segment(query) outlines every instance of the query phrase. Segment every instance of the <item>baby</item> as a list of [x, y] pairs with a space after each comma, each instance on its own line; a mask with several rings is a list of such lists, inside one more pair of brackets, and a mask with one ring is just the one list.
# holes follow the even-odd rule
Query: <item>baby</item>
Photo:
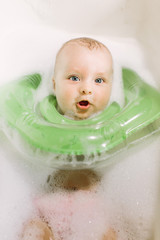
[[[98, 193], [98, 188], [101, 178], [95, 171], [87, 170], [59, 170], [49, 179], [48, 183], [50, 186], [50, 193], [35, 199], [34, 203], [38, 214], [38, 218], [32, 220], [25, 224], [21, 240], [81, 240], [117, 240], [116, 233], [107, 225], [105, 209], [105, 204]], [[57, 110], [62, 114], [73, 119], [78, 120], [86, 119], [104, 110], [108, 104], [111, 94], [113, 70], [113, 63], [111, 54], [105, 45], [93, 39], [87, 38], [77, 38], [67, 42], [62, 46], [57, 55], [55, 64], [53, 82], [53, 86], [57, 101]], [[76, 225], [77, 219], [82, 226], [80, 232]], [[84, 228], [86, 228], [86, 234]]]
[[62, 46], [57, 55], [55, 64], [53, 82], [53, 86], [57, 101], [57, 108], [60, 113], [66, 116], [74, 118], [76, 120], [80, 120], [85, 119], [99, 112], [103, 111], [106, 107], [109, 101], [111, 93], [113, 70], [113, 66], [112, 57], [110, 52], [105, 45], [93, 39], [85, 38], [80, 38], [76, 39], [73, 39], [67, 42]]

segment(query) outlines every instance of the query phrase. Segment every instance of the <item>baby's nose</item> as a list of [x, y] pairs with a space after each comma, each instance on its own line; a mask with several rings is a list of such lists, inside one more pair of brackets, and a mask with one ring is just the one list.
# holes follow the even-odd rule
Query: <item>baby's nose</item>
[[83, 84], [80, 89], [80, 93], [84, 95], [91, 95], [92, 93], [92, 88], [90, 84]]

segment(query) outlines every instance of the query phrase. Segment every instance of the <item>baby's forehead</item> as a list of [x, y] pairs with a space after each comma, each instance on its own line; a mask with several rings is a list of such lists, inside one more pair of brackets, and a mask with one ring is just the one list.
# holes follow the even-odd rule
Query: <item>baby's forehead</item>
[[108, 48], [102, 45], [103, 46], [97, 46], [93, 48], [90, 48], [85, 45], [84, 46], [75, 42], [70, 42], [66, 44], [62, 46], [62, 47], [57, 54], [55, 64], [55, 69], [60, 63], [60, 66], [62, 62], [66, 62], [71, 61], [71, 60], [74, 56], [76, 58], [79, 56], [83, 56], [84, 58], [84, 54], [86, 55], [90, 55], [93, 57], [97, 57], [97, 55], [98, 53], [98, 56], [102, 56], [106, 59], [107, 59], [108, 64], [112, 67], [113, 63], [113, 59], [111, 53]]
[[[79, 54], [80, 56], [82, 52], [85, 54], [91, 54], [93, 58], [93, 56], [97, 57], [97, 53], [100, 52], [100, 55], [103, 56], [107, 61], [107, 65], [110, 69], [112, 72], [113, 65], [113, 61], [111, 53], [107, 47], [105, 45], [101, 44], [90, 47], [88, 45], [84, 44], [79, 44], [79, 42], [73, 41], [66, 42], [60, 49], [57, 54], [54, 68], [54, 72], [55, 76], [58, 70], [62, 67], [62, 63], [66, 65], [67, 63], [67, 66], [70, 62], [73, 64], [72, 58], [75, 57], [75, 60]], [[101, 54], [102, 52], [102, 55]]]

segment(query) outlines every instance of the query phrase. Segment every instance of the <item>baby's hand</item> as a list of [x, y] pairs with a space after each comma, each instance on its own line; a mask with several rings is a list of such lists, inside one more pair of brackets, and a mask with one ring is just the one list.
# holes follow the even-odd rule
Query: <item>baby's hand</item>
[[46, 223], [39, 219], [29, 221], [27, 224], [25, 224], [23, 231], [21, 240], [54, 240], [54, 238], [52, 232]]
[[117, 236], [116, 232], [112, 229], [109, 229], [105, 235], [103, 236], [102, 240], [117, 240]]

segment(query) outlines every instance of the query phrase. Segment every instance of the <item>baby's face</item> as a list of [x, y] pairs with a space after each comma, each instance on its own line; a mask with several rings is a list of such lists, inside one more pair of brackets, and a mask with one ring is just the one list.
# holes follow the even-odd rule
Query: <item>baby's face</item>
[[97, 113], [103, 110], [106, 106], [109, 100], [111, 92], [112, 80], [112, 58], [109, 52], [104, 48], [93, 49], [91, 50], [77, 44], [70, 44], [63, 49], [58, 58], [58, 61], [56, 65], [54, 78], [53, 83], [55, 94], [57, 99], [58, 107], [59, 112], [67, 116], [72, 117], [77, 120], [89, 118], [93, 114]]

